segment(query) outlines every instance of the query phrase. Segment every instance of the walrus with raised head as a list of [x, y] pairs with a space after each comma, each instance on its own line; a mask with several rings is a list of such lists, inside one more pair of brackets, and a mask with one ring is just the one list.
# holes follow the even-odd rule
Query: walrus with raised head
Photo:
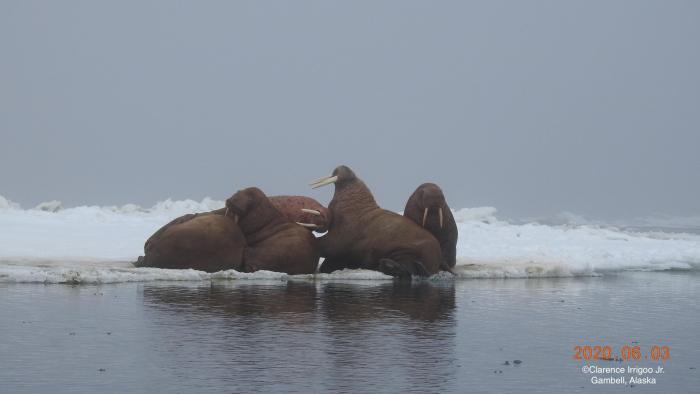
[[433, 183], [424, 183], [417, 188], [407, 201], [403, 215], [433, 234], [440, 244], [443, 260], [445, 265], [444, 269], [448, 270], [454, 267], [456, 263], [456, 247], [458, 236], [458, 232], [456, 223], [452, 213], [446, 202], [444, 195], [440, 187]]
[[296, 224], [287, 218], [278, 210], [261, 190], [253, 186], [236, 192], [233, 196], [226, 200], [225, 217], [232, 216], [237, 219], [237, 223], [245, 237], [247, 244], [243, 259], [245, 272], [253, 272], [259, 270], [265, 270], [283, 272], [290, 274], [309, 274], [314, 273], [318, 264], [319, 254], [316, 243], [316, 239], [312, 233], [303, 227]]
[[333, 183], [335, 190], [329, 209], [333, 218], [327, 234], [319, 239], [319, 250], [325, 259], [319, 271], [325, 273], [345, 268], [363, 268], [377, 270], [389, 275], [401, 278], [409, 278], [413, 275], [428, 276], [438, 272], [442, 260], [440, 246], [435, 237], [412, 221], [396, 213], [380, 208], [368, 187], [346, 166], [338, 166], [330, 176], [321, 178], [310, 185], [314, 188]]
[[190, 214], [176, 219], [165, 225], [150, 237], [146, 242], [144, 248], [145, 255], [139, 258], [135, 265], [141, 267], [148, 267], [178, 269], [193, 269], [212, 272], [230, 269], [241, 270], [243, 265], [243, 258], [246, 245], [245, 237], [235, 222], [235, 218], [218, 215], [202, 215]]

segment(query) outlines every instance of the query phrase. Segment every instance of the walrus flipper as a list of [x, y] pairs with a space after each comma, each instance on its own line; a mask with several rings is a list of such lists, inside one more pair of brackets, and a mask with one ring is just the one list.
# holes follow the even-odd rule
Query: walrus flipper
[[431, 276], [430, 274], [422, 263], [418, 261], [414, 261], [410, 263], [409, 262], [409, 267], [412, 263], [413, 270], [412, 274], [417, 275], [423, 277], [427, 277]]
[[440, 264], [440, 269], [443, 271], [449, 272], [450, 274], [455, 275], [455, 274], [450, 266], [448, 262], [444, 261], [443, 260]]
[[136, 267], [145, 267], [146, 265], [146, 263], [145, 256], [140, 256], [136, 259], [138, 260], [132, 263]]
[[406, 280], [410, 281], [414, 275], [418, 276], [426, 277], [431, 276], [422, 263], [415, 261], [404, 262], [400, 263], [388, 258], [384, 258], [379, 261], [378, 270], [383, 273], [397, 278], [400, 280]]

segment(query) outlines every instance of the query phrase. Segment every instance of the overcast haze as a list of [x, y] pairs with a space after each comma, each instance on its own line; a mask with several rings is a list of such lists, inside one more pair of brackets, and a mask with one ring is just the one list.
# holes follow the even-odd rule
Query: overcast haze
[[151, 1], [1, 1], [0, 8], [0, 194], [27, 207], [55, 198], [67, 205], [136, 203], [149, 206], [166, 198], [224, 198], [242, 187], [257, 185], [269, 194], [308, 194], [328, 203], [333, 188], [310, 191], [307, 182], [330, 173], [337, 164], [347, 164], [368, 183], [381, 205], [398, 211], [418, 184], [430, 180], [442, 185], [453, 208], [490, 205], [513, 217], [552, 215], [564, 210], [592, 216], [615, 218], [664, 213], [675, 215], [700, 215], [700, 155], [700, 2], [694, 1], [352, 1], [197, 2]]

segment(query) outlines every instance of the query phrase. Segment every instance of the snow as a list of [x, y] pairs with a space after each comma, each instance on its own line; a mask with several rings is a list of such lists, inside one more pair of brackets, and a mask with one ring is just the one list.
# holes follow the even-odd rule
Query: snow
[[[391, 279], [378, 272], [362, 270], [346, 270], [328, 274], [291, 276], [263, 271], [251, 274], [227, 271], [210, 274], [193, 270], [168, 270], [149, 268], [134, 268], [131, 263], [142, 253], [145, 240], [166, 222], [187, 213], [207, 211], [223, 207], [223, 202], [206, 198], [199, 202], [191, 200], [165, 200], [147, 209], [130, 203], [120, 207], [84, 206], [64, 209], [59, 201], [52, 201], [40, 204], [34, 209], [23, 209], [18, 205], [0, 195], [0, 282], [83, 283], [102, 283], [167, 280], [384, 280]], [[696, 270], [700, 268], [700, 235], [665, 231], [636, 231], [589, 221], [568, 213], [563, 224], [515, 223], [499, 219], [495, 207], [477, 207], [453, 211], [459, 228], [458, 263], [454, 270], [458, 278], [518, 278], [572, 276], [592, 276], [628, 270], [662, 271], [667, 270]], [[663, 224], [673, 223], [666, 217]], [[438, 280], [451, 276], [439, 275]]]

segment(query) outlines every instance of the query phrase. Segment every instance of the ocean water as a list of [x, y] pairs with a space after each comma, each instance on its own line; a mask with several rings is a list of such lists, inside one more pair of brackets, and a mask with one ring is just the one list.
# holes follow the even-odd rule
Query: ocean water
[[[625, 389], [646, 392], [693, 393], [700, 387], [700, 336], [697, 329], [700, 318], [700, 222], [689, 217], [677, 222], [670, 218], [642, 219], [625, 224], [592, 222], [569, 214], [556, 221], [510, 221], [499, 218], [495, 209], [488, 207], [455, 210], [460, 236], [455, 276], [445, 273], [409, 284], [398, 283], [381, 273], [363, 270], [348, 270], [327, 274], [293, 276], [263, 271], [250, 274], [228, 271], [210, 274], [198, 271], [136, 268], [131, 264], [142, 251], [144, 241], [163, 224], [182, 214], [220, 208], [222, 201], [165, 201], [147, 209], [139, 206], [62, 208], [60, 202], [48, 202], [26, 210], [0, 196], [0, 393], [73, 392], [424, 392], [618, 392]], [[639, 346], [645, 351], [655, 345], [671, 347], [667, 361], [580, 361], [573, 358], [576, 345], [609, 345], [618, 354], [622, 345]], [[603, 367], [662, 366], [664, 373], [645, 375], [655, 377], [657, 384], [594, 385], [581, 367], [593, 364]]]
[[[87, 285], [0, 283], [0, 393], [185, 392], [208, 393], [259, 392], [401, 392], [479, 393], [530, 392], [535, 393], [612, 392], [694, 393], [700, 385], [700, 338], [697, 327], [700, 322], [700, 277], [695, 273], [631, 272], [600, 277], [426, 281], [407, 285], [388, 281], [366, 280], [333, 281], [319, 280], [223, 280], [188, 282], [154, 282]], [[618, 349], [626, 344], [670, 346], [670, 358], [665, 362], [645, 360], [636, 362], [600, 361], [588, 363], [573, 359], [575, 345], [602, 344]], [[664, 366], [654, 385], [594, 385], [580, 367], [590, 364], [605, 366]]]

